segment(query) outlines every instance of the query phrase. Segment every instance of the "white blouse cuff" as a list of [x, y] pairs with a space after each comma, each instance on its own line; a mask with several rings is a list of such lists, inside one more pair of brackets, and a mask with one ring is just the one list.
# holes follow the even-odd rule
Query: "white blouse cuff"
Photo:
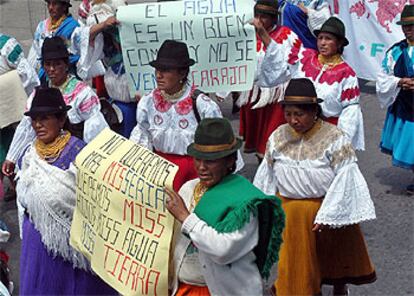
[[314, 221], [315, 224], [321, 224], [333, 226], [342, 226], [354, 224], [369, 220], [372, 220], [376, 218], [374, 205], [371, 199], [367, 184], [356, 163], [352, 163], [340, 169], [327, 192], [325, 197]]
[[108, 125], [103, 115], [99, 110], [84, 122], [84, 141], [88, 143], [94, 139], [102, 130], [108, 127]]

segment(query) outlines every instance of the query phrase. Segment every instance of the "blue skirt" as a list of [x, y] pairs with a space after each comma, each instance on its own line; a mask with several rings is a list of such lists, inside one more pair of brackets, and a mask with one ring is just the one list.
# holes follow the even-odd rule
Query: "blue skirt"
[[382, 134], [380, 146], [382, 151], [383, 152], [392, 156], [393, 165], [407, 169], [414, 169], [414, 122], [404, 120], [400, 118], [389, 112], [388, 111], [386, 118], [383, 129]]
[[25, 214], [23, 225], [23, 234], [22, 247], [20, 261], [20, 295], [119, 295], [117, 292], [96, 275], [81, 269], [73, 268], [72, 263], [66, 261], [60, 256], [53, 257], [46, 249], [41, 240], [41, 236]]

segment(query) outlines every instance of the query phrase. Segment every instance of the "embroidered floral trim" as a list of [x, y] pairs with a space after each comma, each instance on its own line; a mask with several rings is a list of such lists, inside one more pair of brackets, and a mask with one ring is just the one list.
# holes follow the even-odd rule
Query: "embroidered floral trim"
[[357, 86], [353, 88], [349, 88], [342, 91], [341, 96], [341, 101], [349, 100], [347, 101], [349, 101], [354, 99], [360, 96], [360, 90], [358, 86]]
[[288, 57], [288, 63], [292, 65], [296, 63], [297, 62], [299, 58], [298, 56], [300, 49], [302, 45], [302, 42], [298, 39], [297, 38], [294, 42]]
[[335, 167], [343, 162], [348, 159], [355, 158], [356, 158], [356, 155], [351, 143], [348, 143], [340, 148], [340, 149], [333, 152], [331, 158], [332, 156], [332, 160], [330, 164], [332, 168], [336, 168]]
[[[345, 79], [349, 77], [356, 76], [355, 72], [352, 69], [349, 65], [343, 62], [331, 68], [326, 68], [326, 69], [321, 76], [318, 82], [321, 83], [327, 83], [329, 86], [335, 83], [339, 83]], [[310, 49], [305, 49], [302, 53], [303, 57], [300, 61], [302, 65], [302, 70], [305, 74], [305, 76], [315, 81], [319, 74], [324, 69], [324, 65], [319, 62], [318, 58], [318, 54], [316, 50]]]
[[195, 89], [194, 85], [188, 95], [188, 96], [174, 104], [166, 100], [163, 97], [160, 90], [156, 89], [153, 92], [153, 99], [154, 105], [157, 111], [164, 113], [166, 112], [174, 105], [175, 110], [178, 114], [182, 115], [186, 115], [192, 111], [192, 100], [191, 96]]
[[343, 135], [341, 131], [333, 125], [321, 121], [320, 128], [309, 137], [302, 137], [297, 135], [299, 134], [292, 133], [292, 128], [287, 124], [283, 125], [277, 129], [273, 138], [274, 149], [287, 157], [300, 161], [305, 160], [315, 160], [322, 156], [331, 144]]

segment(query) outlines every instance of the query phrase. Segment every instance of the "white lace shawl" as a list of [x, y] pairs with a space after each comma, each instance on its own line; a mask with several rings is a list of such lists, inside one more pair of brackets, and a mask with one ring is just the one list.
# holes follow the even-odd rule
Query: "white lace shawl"
[[[89, 264], [85, 257], [71, 247], [69, 243], [71, 223], [76, 201], [76, 172], [73, 166], [67, 170], [63, 170], [51, 165], [40, 159], [34, 147], [30, 146], [23, 158], [21, 168], [18, 177], [19, 178], [16, 189], [19, 207], [25, 209], [29, 215], [31, 221], [40, 233], [43, 243], [52, 256], [60, 256], [64, 259], [73, 263], [73, 267], [89, 270]], [[19, 210], [19, 218], [22, 222], [24, 212]]]

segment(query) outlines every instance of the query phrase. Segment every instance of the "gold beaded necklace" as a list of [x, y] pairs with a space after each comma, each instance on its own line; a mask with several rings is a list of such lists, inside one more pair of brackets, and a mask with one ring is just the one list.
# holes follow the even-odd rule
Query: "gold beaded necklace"
[[50, 31], [54, 31], [62, 24], [65, 19], [66, 19], [67, 15], [62, 15], [57, 21], [53, 21], [52, 17], [51, 19], [50, 17], [50, 21], [48, 25], [48, 30]]
[[341, 55], [340, 54], [336, 54], [332, 56], [328, 57], [319, 54], [318, 57], [319, 62], [323, 65], [327, 65], [330, 69], [331, 68], [343, 62]]
[[167, 93], [163, 90], [160, 91], [161, 94], [164, 99], [171, 102], [175, 101], [180, 98], [182, 97], [186, 90], [185, 84], [184, 84], [181, 89], [177, 92], [173, 94], [169, 94]]
[[193, 199], [191, 205], [191, 209], [194, 209], [197, 205], [201, 199], [202, 197], [208, 189], [209, 188], [200, 182], [195, 186], [195, 187], [193, 195]]
[[41, 159], [45, 160], [46, 162], [51, 163], [55, 162], [60, 156], [66, 145], [70, 139], [71, 137], [71, 133], [67, 131], [65, 131], [60, 135], [52, 142], [48, 144], [46, 144], [37, 139], [36, 139], [35, 143], [35, 147], [36, 151]]

